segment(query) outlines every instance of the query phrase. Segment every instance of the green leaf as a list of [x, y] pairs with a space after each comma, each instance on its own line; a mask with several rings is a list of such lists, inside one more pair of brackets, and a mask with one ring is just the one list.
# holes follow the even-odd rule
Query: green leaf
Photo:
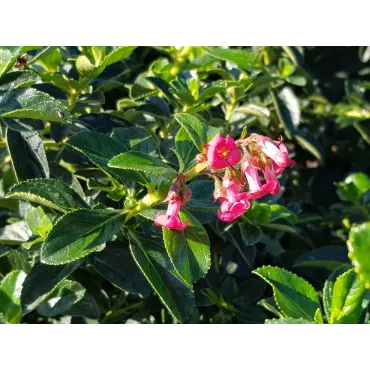
[[9, 73], [3, 77], [0, 81], [0, 91], [3, 90], [8, 90], [15, 89], [21, 87], [28, 87], [34, 84], [40, 80], [40, 76], [36, 73], [30, 70], [25, 70], [27, 71], [21, 71], [13, 72]]
[[358, 323], [362, 310], [363, 312], [362, 303], [367, 292], [364, 281], [355, 273], [354, 269], [351, 269], [346, 272], [337, 278], [333, 288], [331, 310], [330, 323], [333, 324], [337, 323], [344, 324], [354, 324]]
[[14, 89], [7, 92], [0, 92], [0, 117], [21, 118], [28, 118], [54, 122], [66, 123], [71, 117], [71, 115], [65, 106], [59, 101], [45, 93], [29, 87], [22, 87]]
[[55, 316], [63, 313], [70, 308], [75, 304], [82, 299], [86, 291], [86, 289], [77, 282], [66, 279], [60, 283], [57, 287], [47, 298], [47, 299], [40, 304], [37, 309], [38, 313], [44, 316], [49, 317]]
[[247, 222], [242, 222], [244, 223], [239, 223], [238, 225], [240, 229], [241, 235], [244, 242], [247, 246], [256, 244], [260, 240], [262, 236], [262, 232], [260, 228], [256, 225], [253, 225]]
[[365, 173], [360, 172], [354, 173], [346, 177], [345, 181], [340, 183], [336, 184], [337, 188], [337, 193], [340, 199], [343, 201], [351, 202], [357, 204], [360, 202], [362, 195], [366, 193], [370, 188], [370, 179]]
[[68, 94], [72, 94], [73, 90], [77, 91], [81, 89], [81, 83], [78, 81], [68, 77], [63, 74], [53, 73], [44, 72], [41, 76], [43, 81], [46, 82], [54, 84], [57, 87]]
[[294, 263], [294, 267], [321, 267], [333, 271], [345, 263], [349, 263], [347, 248], [335, 246], [327, 246], [325, 247], [319, 248], [308, 252], [299, 257]]
[[129, 232], [130, 244], [130, 249], [133, 256], [140, 269], [153, 288], [169, 311], [175, 318], [181, 322], [185, 321], [189, 317], [193, 310], [195, 305], [195, 301], [192, 286], [187, 284], [182, 280], [173, 267], [165, 249], [155, 241], [155, 238], [148, 239], [143, 235], [137, 235]]
[[40, 131], [44, 129], [44, 124], [41, 120], [28, 119], [22, 118], [24, 119], [3, 118], [0, 118], [0, 122], [4, 123], [9, 129], [17, 131]]
[[81, 209], [68, 213], [60, 218], [48, 235], [42, 247], [41, 254], [41, 261], [46, 264], [53, 265], [65, 264], [81, 258], [99, 249], [101, 245], [110, 240], [120, 229], [123, 223], [122, 216], [122, 212], [118, 210], [98, 209], [89, 210]]
[[267, 320], [266, 319], [265, 324], [317, 324], [313, 321], [310, 321], [305, 319], [299, 318], [300, 319], [292, 318], [282, 318], [278, 319], [275, 319]]
[[200, 152], [204, 151], [202, 145], [207, 143], [215, 136], [220, 132], [220, 129], [210, 126], [202, 122], [195, 116], [189, 113], [180, 113], [175, 115], [175, 118], [181, 125], [186, 131], [193, 142]]
[[210, 180], [204, 181], [195, 181], [189, 184], [188, 187], [192, 193], [192, 197], [190, 201], [185, 206], [191, 210], [205, 212], [217, 212], [219, 206], [218, 202], [215, 202], [213, 196], [214, 186], [214, 182]]
[[181, 127], [179, 131], [177, 132], [175, 140], [175, 145], [177, 153], [180, 155], [183, 161], [184, 165], [184, 169], [187, 169], [189, 165], [194, 159], [195, 157], [199, 152], [197, 148], [191, 139], [184, 127]]
[[25, 200], [43, 205], [57, 210], [63, 212], [67, 212], [75, 209], [86, 208], [90, 208], [90, 206], [72, 189], [67, 185], [60, 181], [55, 179], [35, 179], [19, 183], [13, 186], [7, 196], [7, 198]]
[[0, 242], [3, 243], [11, 245], [15, 244], [19, 244], [28, 241], [32, 234], [31, 230], [30, 230], [27, 225], [24, 221], [20, 221], [6, 226], [0, 228]]
[[163, 227], [163, 236], [165, 247], [173, 265], [176, 270], [186, 283], [190, 284], [200, 279], [205, 276], [210, 267], [211, 262], [210, 249], [210, 245], [207, 233], [201, 223], [193, 216], [189, 212], [181, 211], [179, 217], [182, 222], [189, 222], [188, 227], [183, 231], [171, 230]]
[[270, 205], [271, 212], [270, 219], [269, 221], [272, 222], [279, 219], [284, 218], [285, 218], [293, 222], [297, 222], [298, 218], [295, 214], [285, 207], [281, 205], [277, 204], [274, 204]]
[[128, 170], [133, 170], [151, 174], [157, 175], [171, 179], [176, 177], [177, 173], [174, 169], [162, 161], [147, 154], [139, 152], [131, 152], [127, 153], [123, 153], [116, 156], [108, 162], [108, 166], [112, 168], [116, 168]]
[[152, 137], [148, 131], [143, 128], [139, 127], [130, 127], [128, 128], [118, 128], [113, 130], [112, 135], [113, 138], [119, 141], [130, 151], [135, 151], [145, 153], [155, 157], [156, 151], [156, 146], [154, 141]]
[[100, 315], [99, 307], [94, 298], [90, 295], [86, 293], [82, 299], [80, 300], [70, 308], [64, 312], [64, 315], [73, 316], [82, 316], [91, 319], [99, 319]]
[[128, 150], [126, 146], [119, 141], [106, 135], [95, 132], [88, 131], [84, 132], [81, 132], [74, 135], [70, 138], [66, 144], [86, 155], [89, 160], [107, 172], [128, 180], [146, 183], [146, 178], [141, 174], [134, 171], [127, 171], [119, 169], [111, 168], [107, 165], [109, 161], [116, 156]]
[[21, 47], [18, 47], [14, 50], [9, 50], [4, 48], [0, 48], [0, 78], [5, 75], [7, 71], [13, 67], [17, 59], [17, 58], [21, 51]]
[[86, 197], [84, 193], [83, 189], [76, 176], [70, 172], [65, 168], [53, 162], [49, 163], [51, 177], [56, 179], [67, 185], [72, 189], [83, 199], [87, 198]]
[[349, 257], [352, 263], [355, 268], [355, 272], [361, 276], [365, 281], [366, 288], [370, 290], [370, 250], [369, 246], [370, 240], [370, 222], [366, 222], [359, 225], [354, 225], [351, 229], [349, 234], [349, 238], [347, 242], [349, 253]]
[[254, 223], [259, 223], [257, 224], [265, 225], [269, 223], [272, 212], [270, 205], [267, 204], [254, 202], [251, 209], [246, 213], [246, 217]]
[[313, 136], [306, 132], [300, 131], [298, 131], [298, 130], [294, 132], [294, 137], [303, 149], [307, 150], [316, 158], [321, 162], [319, 163], [324, 163], [325, 157], [325, 153], [323, 147], [317, 141]]
[[80, 59], [78, 69], [82, 71], [85, 76], [89, 79], [95, 78], [101, 74], [109, 65], [116, 63], [129, 56], [136, 48], [136, 46], [120, 46], [104, 57], [106, 58], [102, 60], [101, 64], [97, 67], [90, 63], [87, 57], [81, 56], [78, 58]]
[[17, 249], [10, 249], [8, 254], [7, 255], [8, 260], [10, 265], [11, 265], [12, 270], [23, 270], [26, 274], [29, 273], [30, 269], [31, 269], [29, 264], [26, 259], [25, 255], [27, 256], [26, 252], [25, 254], [21, 249], [15, 250]]
[[7, 132], [7, 142], [8, 148], [13, 164], [17, 179], [20, 182], [28, 179], [37, 178], [50, 178], [50, 173], [46, 154], [41, 137], [38, 133], [33, 131], [27, 132], [19, 132], [8, 129]]
[[224, 81], [220, 80], [222, 81], [217, 81], [210, 84], [201, 92], [198, 98], [197, 103], [205, 101], [215, 96], [215, 95], [225, 91], [228, 87], [228, 85], [227, 81]]
[[270, 95], [274, 105], [277, 114], [280, 121], [284, 127], [287, 137], [291, 138], [296, 127], [300, 121], [300, 112], [299, 103], [297, 98], [289, 87], [285, 87], [278, 96], [273, 89], [270, 90]]
[[129, 250], [124, 247], [126, 246], [112, 244], [114, 245], [109, 245], [102, 251], [93, 256], [93, 264], [98, 273], [102, 275], [107, 280], [119, 288], [128, 292], [136, 294], [140, 294], [144, 296], [148, 296], [152, 290], [136, 264]]
[[254, 56], [246, 51], [238, 49], [226, 49], [218, 47], [202, 47], [203, 50], [208, 54], [218, 59], [219, 59], [231, 62], [235, 64], [242, 69], [249, 70], [253, 69], [254, 63]]
[[23, 286], [21, 297], [21, 301], [23, 313], [26, 314], [30, 312], [36, 308], [57, 288], [60, 283], [81, 265], [82, 260], [61, 266], [50, 266], [40, 263], [35, 265], [27, 276]]
[[11, 324], [15, 324], [20, 322], [22, 318], [22, 311], [20, 303], [21, 292], [22, 288], [26, 275], [24, 271], [15, 270], [11, 272], [1, 281], [0, 286], [0, 312], [3, 316], [6, 323]]
[[314, 289], [308, 282], [294, 274], [281, 268], [269, 266], [264, 266], [253, 271], [253, 272], [265, 280], [273, 288], [275, 300], [281, 311], [286, 317], [301, 318], [313, 321], [315, 317], [316, 310], [320, 309], [320, 305], [317, 293]]
[[120, 61], [123, 59], [128, 57], [137, 47], [135, 46], [119, 46], [113, 51], [105, 57], [102, 63], [102, 65], [108, 66], [112, 64]]
[[326, 316], [328, 321], [330, 320], [331, 312], [331, 308], [333, 295], [333, 291], [334, 285], [338, 277], [346, 272], [350, 269], [350, 265], [348, 264], [344, 264], [339, 267], [332, 272], [326, 281], [324, 285], [323, 292], [323, 305], [325, 313]]
[[33, 233], [33, 234], [38, 235], [45, 237], [52, 228], [53, 224], [52, 223], [41, 207], [33, 208], [35, 207], [30, 207], [27, 211], [25, 217], [28, 226]]

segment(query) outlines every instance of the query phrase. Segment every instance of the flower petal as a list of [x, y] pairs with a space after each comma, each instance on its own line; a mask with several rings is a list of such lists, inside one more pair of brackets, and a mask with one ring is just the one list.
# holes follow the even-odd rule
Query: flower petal
[[216, 147], [220, 146], [225, 145], [225, 141], [227, 141], [219, 134], [217, 134], [208, 144], [209, 146]]

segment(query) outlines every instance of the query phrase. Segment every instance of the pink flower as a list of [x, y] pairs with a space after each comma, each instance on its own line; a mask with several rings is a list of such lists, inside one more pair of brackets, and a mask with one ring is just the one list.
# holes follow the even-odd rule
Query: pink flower
[[241, 158], [242, 153], [237, 148], [235, 141], [228, 135], [225, 140], [219, 133], [205, 146], [207, 150], [207, 158], [211, 169], [222, 169], [227, 167], [230, 165], [234, 166], [238, 164]]
[[248, 208], [249, 210], [250, 204], [247, 200], [233, 203], [226, 200], [221, 204], [220, 210], [219, 208], [218, 213], [218, 217], [221, 221], [226, 222], [231, 222], [245, 213], [245, 212]]
[[158, 212], [155, 218], [155, 223], [157, 226], [161, 226], [165, 227], [169, 229], [181, 231], [185, 230], [189, 223], [188, 221], [183, 223], [181, 223], [179, 216], [180, 209], [184, 202], [182, 197], [174, 191], [170, 190], [165, 200], [168, 202], [168, 206], [166, 214], [161, 214], [163, 213]]
[[256, 140], [260, 149], [265, 155], [267, 157], [271, 159], [274, 163], [275, 174], [279, 175], [283, 172], [285, 168], [289, 167], [290, 165], [294, 165], [297, 163], [289, 158], [288, 151], [286, 147], [282, 142], [282, 137], [279, 141], [275, 141], [268, 137], [255, 134], [251, 134]]
[[221, 206], [218, 212], [218, 216], [221, 221], [226, 222], [231, 222], [242, 215], [243, 215], [246, 210], [250, 208], [249, 197], [248, 193], [245, 192], [241, 193], [239, 192], [241, 187], [239, 180], [235, 178], [228, 178], [223, 181], [222, 185], [226, 192], [226, 198], [218, 197], [221, 202]]
[[280, 192], [280, 185], [273, 170], [270, 169], [270, 167], [266, 166], [264, 174], [266, 180], [266, 184], [262, 185], [259, 176], [258, 170], [250, 165], [247, 161], [242, 163], [242, 169], [248, 182], [249, 190], [248, 194], [250, 199], [256, 199], [264, 196], [271, 193], [271, 194], [276, 195]]
[[169, 229], [181, 231], [185, 230], [189, 223], [188, 221], [182, 224], [178, 216], [173, 215], [171, 216], [167, 214], [163, 214], [159, 212], [156, 216], [155, 220], [155, 224], [158, 226], [162, 226], [167, 228]]

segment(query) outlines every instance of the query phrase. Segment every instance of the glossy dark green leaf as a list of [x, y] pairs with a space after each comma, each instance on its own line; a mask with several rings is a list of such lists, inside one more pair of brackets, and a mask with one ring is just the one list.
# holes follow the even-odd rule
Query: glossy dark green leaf
[[176, 105], [176, 101], [173, 96], [171, 92], [171, 87], [167, 82], [162, 79], [158, 77], [147, 77], [146, 80], [150, 81], [150, 83], [156, 87], [163, 92], [163, 93], [170, 102]]
[[96, 301], [90, 294], [86, 293], [85, 293], [84, 297], [71, 307], [64, 312], [64, 315], [73, 316], [82, 316], [91, 319], [99, 319], [100, 315], [100, 312], [99, 307]]
[[364, 280], [367, 289], [370, 289], [370, 250], [369, 246], [370, 236], [370, 222], [366, 222], [359, 225], [354, 225], [351, 229], [347, 243], [348, 248], [349, 252], [349, 257], [352, 263], [355, 268], [355, 272], [361, 276]]
[[194, 159], [195, 157], [199, 152], [197, 148], [187, 132], [184, 128], [185, 127], [181, 127], [177, 134], [176, 133], [175, 144], [177, 153], [180, 155], [184, 164], [184, 165], [185, 170]]
[[217, 81], [210, 84], [203, 89], [199, 95], [197, 102], [202, 102], [207, 100], [222, 92], [225, 92], [229, 85], [228, 85], [227, 81]]
[[177, 173], [174, 169], [162, 161], [147, 154], [139, 152], [131, 152], [127, 153], [123, 153], [116, 156], [108, 162], [108, 166], [111, 168], [115, 168], [127, 170], [133, 170], [141, 172], [145, 174], [152, 174], [157, 175], [171, 179], [176, 177]]
[[330, 275], [326, 281], [324, 285], [323, 292], [323, 305], [326, 317], [329, 322], [331, 314], [331, 309], [333, 293], [333, 288], [336, 281], [338, 277], [342, 275], [349, 270], [351, 266], [348, 264], [342, 264], [342, 265], [334, 270]]
[[337, 246], [327, 246], [325, 247], [319, 248], [308, 252], [299, 257], [294, 263], [294, 267], [321, 267], [333, 271], [337, 268], [346, 263], [350, 263], [348, 257], [348, 253], [346, 248]]
[[122, 153], [127, 152], [128, 148], [118, 140], [103, 134], [95, 132], [81, 132], [74, 135], [68, 140], [67, 144], [87, 156], [90, 161], [104, 170], [114, 174], [124, 179], [141, 182], [146, 182], [145, 176], [134, 171], [127, 171], [120, 169], [112, 168], [108, 166], [109, 161], [113, 158]]
[[63, 280], [67, 277], [81, 265], [82, 260], [60, 266], [51, 266], [40, 263], [35, 265], [27, 276], [23, 286], [21, 297], [21, 301], [23, 313], [25, 314], [32, 311], [51, 294]]
[[316, 311], [321, 309], [317, 293], [314, 289], [308, 282], [294, 274], [278, 267], [265, 266], [252, 271], [265, 280], [269, 284], [272, 286], [274, 293], [274, 297], [279, 308], [286, 317], [290, 317], [298, 319], [301, 318], [313, 321], [315, 317]]
[[65, 184], [58, 180], [54, 179], [35, 179], [22, 182], [12, 187], [10, 191], [7, 195], [7, 198], [27, 200], [28, 201], [52, 208], [62, 212], [67, 212], [75, 209], [84, 208], [91, 208], [75, 191]]
[[189, 284], [196, 281], [205, 276], [210, 267], [211, 262], [210, 245], [207, 233], [201, 223], [192, 215], [188, 212], [182, 211], [180, 213], [180, 220], [183, 222], [189, 222], [188, 226], [184, 231], [172, 230], [163, 227], [163, 236], [165, 247], [173, 265], [181, 277]]
[[1, 118], [0, 122], [4, 123], [9, 129], [17, 131], [40, 131], [44, 129], [44, 124], [41, 120], [28, 119], [22, 118], [24, 119], [5, 118]]
[[294, 132], [296, 127], [300, 121], [300, 110], [299, 103], [297, 98], [293, 92], [289, 87], [286, 87], [277, 95], [274, 90], [270, 90], [270, 95], [272, 99], [276, 112], [280, 121], [283, 125], [285, 130], [286, 135], [291, 138]]
[[181, 322], [185, 321], [189, 317], [193, 310], [195, 305], [195, 301], [192, 286], [187, 284], [182, 280], [173, 267], [165, 249], [155, 241], [153, 237], [149, 239], [142, 235], [137, 235], [130, 232], [130, 249], [133, 256], [140, 269], [153, 288], [169, 311], [175, 318]]
[[26, 277], [26, 272], [19, 270], [15, 270], [6, 275], [0, 284], [0, 312], [3, 316], [6, 323], [11, 324], [15, 324], [20, 322], [22, 318], [22, 311], [20, 302], [21, 292], [24, 281]]
[[244, 242], [247, 246], [256, 244], [260, 240], [262, 236], [262, 232], [260, 228], [256, 225], [253, 225], [247, 222], [242, 222], [244, 223], [239, 223], [238, 225], [240, 229], [241, 235]]
[[56, 179], [62, 182], [67, 185], [77, 193], [82, 199], [86, 198], [82, 187], [76, 176], [67, 170], [66, 168], [59, 165], [53, 162], [52, 161], [49, 165], [51, 177]]
[[25, 272], [26, 274], [29, 273], [30, 269], [31, 269], [30, 265], [27, 260], [26, 257], [28, 257], [27, 253], [22, 250], [23, 249], [17, 248], [19, 249], [10, 249], [7, 255], [8, 260], [10, 265], [13, 270], [21, 270]]
[[218, 59], [226, 60], [235, 64], [242, 69], [249, 70], [253, 69], [254, 61], [254, 56], [248, 52], [238, 49], [226, 49], [219, 47], [202, 47], [203, 50], [208, 54]]
[[86, 290], [83, 286], [76, 282], [66, 279], [60, 283], [57, 287], [37, 308], [38, 313], [43, 316], [50, 317], [58, 315], [63, 313], [70, 308], [84, 297]]
[[202, 145], [207, 143], [215, 136], [220, 132], [220, 129], [210, 126], [204, 123], [195, 116], [189, 113], [180, 113], [175, 115], [175, 118], [181, 125], [186, 131], [193, 142], [199, 151], [202, 153], [203, 149]]
[[35, 178], [50, 178], [50, 173], [46, 154], [41, 137], [38, 133], [33, 131], [27, 132], [19, 132], [8, 129], [7, 132], [7, 143], [9, 151], [13, 164], [16, 175], [18, 181], [22, 181]]
[[338, 277], [333, 285], [330, 322], [332, 324], [338, 323], [343, 324], [354, 324], [358, 323], [363, 308], [362, 307], [363, 300], [367, 292], [364, 281], [355, 273], [354, 269], [351, 269]]
[[71, 117], [69, 112], [65, 105], [60, 102], [49, 95], [33, 88], [25, 87], [22, 87], [14, 89], [5, 92], [0, 92], [0, 117], [19, 118], [24, 118], [37, 119], [46, 121], [66, 123]]
[[101, 209], [85, 210], [81, 209], [68, 213], [60, 218], [48, 235], [42, 247], [41, 256], [41, 262], [51, 265], [56, 265], [65, 264], [81, 258], [97, 250], [103, 244], [111, 239], [113, 235], [119, 231], [123, 223], [121, 211], [115, 210]]
[[79, 116], [77, 120], [79, 124], [83, 124], [88, 130], [94, 131], [105, 134], [110, 134], [115, 128], [128, 127], [134, 126], [128, 121], [122, 118], [120, 118], [112, 114], [108, 113], [90, 113]]
[[130, 127], [128, 128], [118, 128], [113, 130], [112, 135], [113, 138], [121, 142], [130, 151], [135, 151], [145, 153], [155, 157], [156, 151], [156, 146], [154, 141], [152, 137], [148, 131], [143, 128], [139, 127]]
[[30, 230], [27, 225], [24, 221], [20, 221], [6, 226], [0, 228], [0, 242], [3, 243], [12, 245], [13, 244], [19, 244], [28, 241], [32, 234], [31, 230]]
[[0, 81], [0, 91], [3, 90], [8, 90], [17, 88], [22, 87], [28, 87], [34, 84], [40, 80], [40, 76], [36, 73], [30, 70], [25, 70], [27, 71], [23, 71], [11, 72], [4, 76]]
[[119, 288], [135, 294], [140, 294], [144, 296], [148, 296], [152, 290], [136, 264], [129, 250], [122, 245], [114, 245], [109, 245], [102, 251], [93, 256], [93, 264], [95, 269], [106, 279]]
[[189, 184], [188, 186], [192, 194], [192, 198], [185, 206], [191, 210], [205, 212], [217, 212], [217, 209], [219, 209], [219, 202], [215, 201], [213, 196], [214, 188], [214, 181], [207, 180], [205, 181], [195, 181]]

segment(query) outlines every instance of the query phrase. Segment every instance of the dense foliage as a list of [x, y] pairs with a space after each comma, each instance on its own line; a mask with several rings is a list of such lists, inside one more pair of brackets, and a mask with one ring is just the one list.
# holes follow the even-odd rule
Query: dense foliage
[[[0, 323], [331, 323], [369, 323], [370, 275], [370, 130], [367, 126], [370, 118], [370, 47], [125, 47], [0, 47], [0, 169]], [[287, 162], [278, 171], [274, 157], [261, 152], [261, 145], [271, 138]], [[248, 161], [258, 192], [253, 192], [251, 181], [245, 178], [246, 158], [256, 158]], [[256, 167], [264, 172], [266, 184], [261, 185]], [[268, 176], [279, 176], [272, 186]], [[225, 182], [237, 189], [230, 194]]]

